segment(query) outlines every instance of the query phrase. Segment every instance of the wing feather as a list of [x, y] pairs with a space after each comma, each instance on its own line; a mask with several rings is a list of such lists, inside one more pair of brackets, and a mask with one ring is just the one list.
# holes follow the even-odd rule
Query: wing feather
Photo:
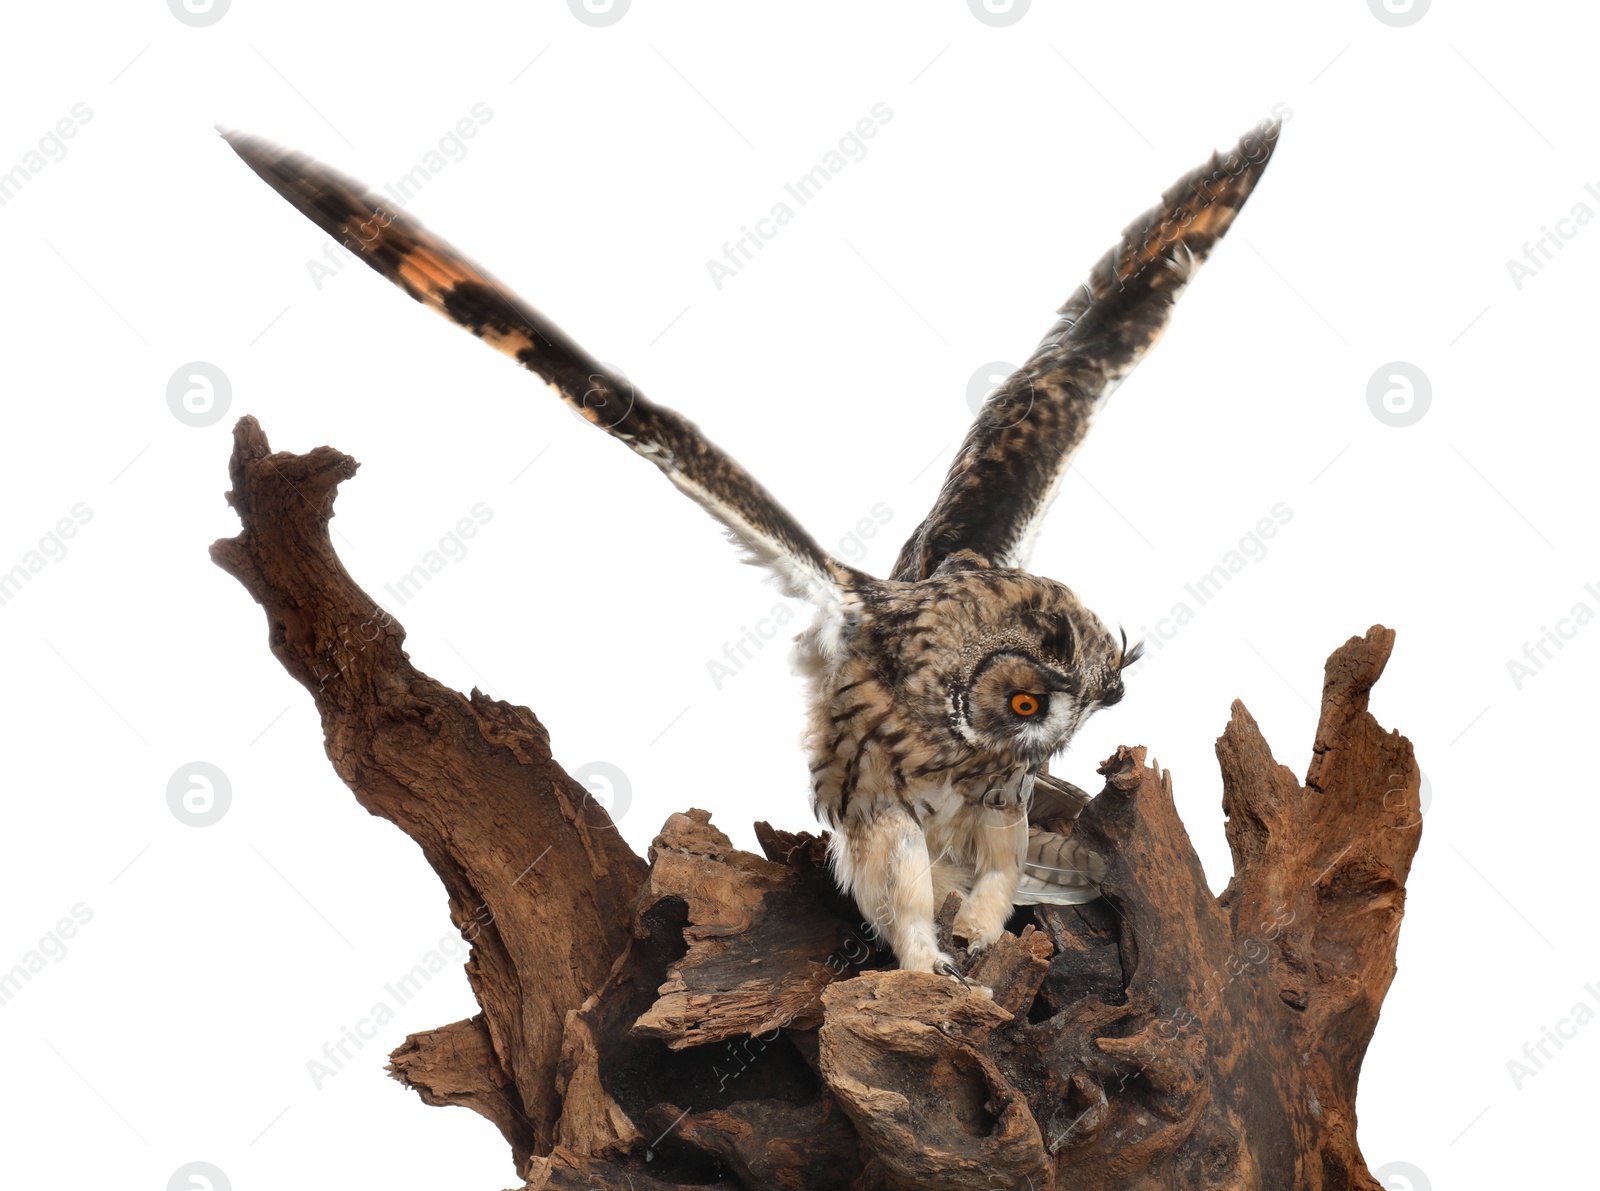
[[1047, 773], [1041, 773], [1036, 778], [1029, 805], [1028, 816], [1030, 823], [1038, 825], [1075, 821], [1093, 797], [1074, 784]]
[[1097, 900], [1108, 867], [1103, 857], [1078, 842], [1073, 836], [1056, 833], [1030, 824], [1026, 853], [1014, 904], [1080, 904]]
[[417, 300], [464, 327], [547, 382], [569, 406], [655, 464], [671, 481], [721, 523], [748, 559], [773, 571], [785, 593], [826, 607], [837, 606], [863, 575], [828, 555], [781, 504], [741, 466], [677, 412], [651, 402], [628, 381], [601, 365], [540, 312], [521, 300], [460, 253], [354, 181], [304, 155], [243, 133], [221, 132], [245, 163], [277, 192], [366, 263]]
[[992, 566], [1025, 567], [1033, 539], [1073, 455], [1105, 400], [1164, 334], [1174, 303], [1231, 223], [1258, 180], [1276, 144], [1280, 124], [1274, 121], [1247, 135], [1226, 155], [1219, 153], [1169, 187], [1158, 204], [1125, 228], [1121, 238], [1093, 268], [1089, 278], [1059, 310], [1059, 318], [1029, 359], [988, 398], [956, 456], [934, 508], [902, 548], [892, 578], [910, 581], [930, 577], [943, 561], [961, 551]]

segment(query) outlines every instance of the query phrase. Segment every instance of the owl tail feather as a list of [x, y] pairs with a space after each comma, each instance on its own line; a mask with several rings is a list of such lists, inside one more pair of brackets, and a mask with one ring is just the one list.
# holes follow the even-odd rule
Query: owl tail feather
[[361, 260], [417, 300], [465, 328], [548, 383], [570, 407], [650, 461], [730, 532], [748, 560], [769, 569], [785, 593], [827, 608], [839, 608], [868, 577], [827, 554], [768, 491], [684, 417], [647, 399], [625, 378], [600, 364], [547, 318], [477, 267], [471, 260], [353, 180], [308, 157], [250, 135], [218, 129], [244, 162], [279, 194]]

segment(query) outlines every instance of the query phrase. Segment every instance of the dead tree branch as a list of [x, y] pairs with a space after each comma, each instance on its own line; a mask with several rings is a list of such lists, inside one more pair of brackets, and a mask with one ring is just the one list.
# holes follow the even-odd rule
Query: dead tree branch
[[1276, 761], [1241, 703], [1217, 743], [1234, 874], [1222, 896], [1213, 896], [1173, 803], [1170, 775], [1146, 765], [1143, 748], [1123, 748], [1100, 769], [1107, 782], [1075, 827], [1110, 863], [1099, 903], [1018, 911], [1010, 933], [969, 968], [978, 992], [941, 977], [895, 971], [825, 872], [822, 839], [756, 825], [764, 857], [737, 850], [703, 810], [672, 815], [642, 860], [621, 839], [605, 810], [553, 762], [546, 731], [528, 709], [447, 689], [410, 665], [402, 628], [357, 586], [335, 555], [327, 528], [338, 486], [358, 465], [334, 449], [272, 454], [259, 424], [247, 416], [235, 427], [229, 498], [244, 528], [211, 552], [266, 610], [271, 651], [317, 701], [331, 763], [362, 805], [414, 838], [444, 884], [452, 918], [472, 944], [467, 972], [482, 1013], [406, 1039], [392, 1055], [391, 1072], [430, 1104], [466, 1105], [497, 1124], [529, 1188], [949, 1188], [1378, 1190], [1355, 1143], [1358, 1070], [1392, 979], [1408, 869], [1420, 839], [1419, 774], [1408, 740], [1377, 725], [1366, 704], [1394, 643], [1381, 626], [1347, 642], [1328, 659], [1312, 760], [1304, 784]]

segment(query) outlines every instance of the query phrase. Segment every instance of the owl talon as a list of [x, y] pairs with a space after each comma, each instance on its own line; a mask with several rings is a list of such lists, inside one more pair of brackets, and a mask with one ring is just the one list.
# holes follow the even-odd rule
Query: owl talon
[[[1078, 904], [1098, 897], [1107, 861], [1081, 841], [1042, 824], [1076, 819], [1091, 795], [1041, 772], [1042, 760], [1064, 748], [1086, 715], [1123, 698], [1123, 672], [1141, 656], [1058, 582], [1026, 572], [1032, 536], [1098, 407], [1161, 336], [1182, 287], [1232, 223], [1272, 154], [1278, 123], [1251, 132], [1231, 157], [1248, 161], [1219, 186], [1218, 156], [1174, 184], [1098, 263], [1027, 361], [991, 392], [951, 466], [934, 507], [902, 548], [886, 583], [826, 552], [755, 479], [678, 413], [643, 399], [622, 374], [593, 360], [534, 309], [522, 303], [443, 242], [333, 170], [249, 136], [223, 134], [253, 171], [327, 232], [341, 236], [350, 223], [377, 228], [361, 256], [370, 267], [536, 373], [578, 414], [646, 458], [726, 529], [748, 558], [768, 569], [785, 595], [816, 604], [817, 619], [798, 637], [793, 661], [810, 685], [807, 742], [813, 810], [832, 827], [827, 853], [836, 881], [907, 971], [952, 976], [978, 996], [993, 993], [967, 980], [942, 946], [964, 940], [969, 959], [999, 941], [1016, 903]], [[857, 529], [869, 539], [893, 514], [877, 505]]]
[[[966, 941], [967, 954], [972, 957], [995, 943], [1004, 932], [1004, 923], [1011, 909], [1008, 896], [1004, 905], [988, 907], [987, 911], [976, 906], [969, 911], [965, 906], [953, 924], [953, 936]], [[989, 918], [988, 923], [981, 923], [980, 918]]]
[[951, 977], [958, 981], [969, 995], [979, 996], [988, 999], [993, 1000], [993, 991], [990, 987], [974, 982], [961, 973], [951, 958], [945, 957], [936, 963], [934, 973]]

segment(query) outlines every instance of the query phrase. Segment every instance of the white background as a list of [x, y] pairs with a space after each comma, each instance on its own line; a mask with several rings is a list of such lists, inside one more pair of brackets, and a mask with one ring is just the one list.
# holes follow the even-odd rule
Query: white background
[[[480, 101], [493, 115], [409, 207], [658, 399], [682, 409], [750, 468], [832, 549], [881, 501], [893, 514], [863, 563], [880, 574], [930, 502], [968, 420], [967, 382], [988, 361], [1021, 359], [1114, 235], [1174, 179], [1281, 104], [1289, 109], [1278, 153], [1247, 208], [1185, 298], [1165, 341], [1109, 405], [1063, 487], [1033, 562], [1135, 636], [1151, 627], [1279, 501], [1294, 513], [1276, 539], [1131, 678], [1125, 703], [1091, 721], [1057, 771], [1097, 789], [1093, 766], [1119, 743], [1144, 743], [1174, 773], [1179, 804], [1215, 889], [1229, 878], [1213, 741], [1242, 697], [1282, 761], [1304, 774], [1325, 655], [1377, 621], [1399, 634], [1372, 710], [1412, 739], [1433, 795], [1410, 888], [1396, 978], [1361, 1075], [1360, 1142], [1391, 1187], [1569, 1186], [1588, 1162], [1600, 1025], [1586, 1024], [1519, 1086], [1507, 1065], [1600, 987], [1591, 920], [1595, 782], [1577, 749], [1592, 733], [1600, 627], [1585, 626], [1520, 687], [1507, 664], [1600, 584], [1593, 534], [1593, 290], [1600, 224], [1578, 225], [1538, 272], [1514, 280], [1506, 264], [1600, 188], [1591, 84], [1597, 17], [1583, 5], [1438, 4], [1408, 28], [1381, 22], [1365, 4], [1037, 4], [1008, 28], [983, 24], [961, 3], [635, 5], [610, 28], [584, 25], [560, 2], [439, 6], [437, 16], [369, 4], [240, 1], [208, 28], [147, 2], [16, 6], [8, 11], [0, 171], [18, 164], [80, 102], [93, 116], [0, 210], [7, 285], [0, 570], [16, 565], [80, 501], [93, 516], [0, 612], [9, 771], [0, 969], [20, 961], [80, 902], [93, 916], [1, 1011], [6, 1184], [160, 1189], [185, 1162], [213, 1162], [235, 1187], [501, 1188], [515, 1182], [505, 1144], [474, 1114], [425, 1107], [381, 1071], [393, 1044], [476, 1009], [457, 959], [320, 1089], [306, 1065], [452, 931], [440, 885], [402, 833], [362, 812], [328, 766], [312, 701], [269, 654], [261, 610], [205, 553], [239, 524], [222, 500], [233, 419], [256, 414], [277, 450], [334, 444], [364, 465], [338, 496], [335, 542], [353, 575], [393, 610], [423, 671], [533, 707], [565, 765], [615, 764], [632, 792], [620, 829], [641, 852], [670, 810], [700, 805], [747, 848], [753, 819], [810, 827], [785, 633], [717, 690], [707, 664], [782, 601], [650, 467], [572, 417], [540, 384], [358, 266], [314, 280], [326, 237], [256, 179], [212, 131], [214, 121], [274, 137], [379, 186], [411, 170]], [[716, 288], [706, 264], [881, 101], [893, 120], [741, 273]], [[168, 410], [168, 379], [190, 360], [215, 364], [233, 386], [227, 417], [197, 429]], [[494, 513], [468, 550], [403, 607], [382, 593], [480, 501]], [[194, 760], [220, 766], [233, 791], [227, 815], [199, 830], [168, 810], [168, 778]], [[1414, 425], [1391, 427], [1368, 408], [1368, 379], [1393, 360], [1422, 370], [1433, 402]]]

